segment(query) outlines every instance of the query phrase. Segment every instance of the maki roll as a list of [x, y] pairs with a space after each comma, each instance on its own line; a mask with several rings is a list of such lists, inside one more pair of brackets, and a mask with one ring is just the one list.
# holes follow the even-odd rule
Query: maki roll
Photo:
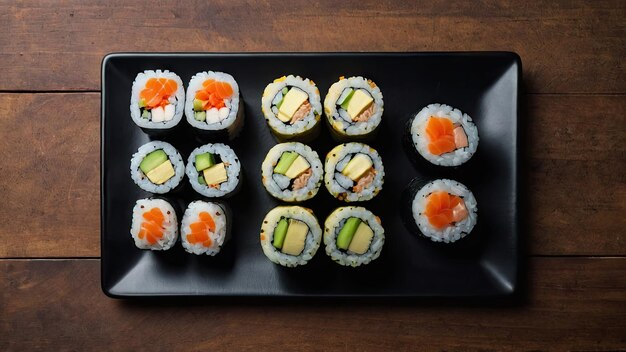
[[322, 232], [317, 220], [311, 209], [298, 206], [278, 206], [270, 211], [264, 219], [261, 227], [260, 238], [262, 248], [264, 253], [270, 261], [283, 266], [290, 267], [294, 267], [300, 265], [305, 265], [315, 254], [321, 242]]
[[182, 81], [179, 76], [174, 73], [167, 70], [147, 70], [138, 74], [133, 82], [130, 103], [130, 111], [133, 122], [143, 129], [152, 130], [166, 130], [174, 127], [180, 122], [183, 113], [184, 95], [185, 95]]
[[319, 131], [318, 124], [322, 110], [319, 90], [311, 80], [302, 78], [298, 76], [289, 75], [278, 78], [268, 85], [265, 89], [262, 98], [262, 111], [267, 122], [273, 134], [281, 141], [307, 137], [311, 138], [315, 136], [315, 132]]
[[471, 191], [465, 186], [457, 181], [446, 179], [438, 179], [427, 183], [421, 187], [415, 182], [409, 191], [411, 195], [411, 207], [412, 219], [420, 232], [425, 236], [436, 242], [454, 242], [464, 237], [471, 232], [477, 221], [477, 202]]
[[281, 200], [289, 202], [297, 202], [309, 199], [316, 195], [320, 187], [323, 175], [323, 171], [322, 164], [317, 153], [308, 146], [297, 142], [290, 142], [276, 145], [271, 148], [263, 162], [262, 167], [262, 182], [267, 191], [274, 197]]
[[177, 187], [184, 176], [184, 163], [182, 157], [174, 147], [168, 143], [160, 141], [152, 141], [141, 146], [136, 153], [132, 156], [130, 168], [132, 179], [139, 187], [148, 192], [160, 194], [166, 193]]
[[172, 206], [167, 201], [160, 199], [141, 199], [136, 202], [133, 211], [132, 222], [130, 232], [136, 246], [141, 249], [160, 250], [169, 250], [175, 243], [178, 236], [178, 226], [176, 214]]
[[182, 244], [187, 252], [198, 255], [205, 254], [210, 256], [214, 256], [220, 252], [222, 246], [229, 235], [230, 226], [225, 206], [218, 203], [202, 201], [195, 201], [189, 204], [183, 216], [181, 227], [181, 238]]
[[374, 82], [362, 77], [354, 77], [346, 78], [342, 77], [330, 87], [329, 91], [324, 100], [324, 110], [328, 123], [331, 127], [334, 136], [341, 140], [352, 138], [366, 137], [371, 134], [380, 124], [384, 108], [383, 96], [379, 88]]
[[443, 166], [458, 166], [468, 161], [476, 151], [479, 139], [477, 129], [471, 117], [457, 109], [443, 104], [430, 104], [413, 117], [410, 124], [411, 145], [420, 155], [432, 164]]
[[367, 264], [379, 257], [381, 251], [385, 240], [384, 230], [378, 217], [368, 210], [362, 207], [347, 206], [335, 209], [327, 218], [325, 222], [324, 237], [324, 243], [326, 247], [326, 253], [336, 262], [342, 265], [355, 267]]
[[352, 142], [338, 145], [328, 153], [325, 162], [325, 186], [332, 195], [338, 199], [348, 202], [363, 201], [370, 200], [379, 193], [383, 185], [384, 173], [384, 169], [381, 157], [376, 150], [365, 144]]
[[219, 132], [225, 133], [229, 139], [233, 139], [239, 132], [243, 125], [244, 113], [243, 102], [240, 96], [238, 84], [232, 76], [226, 73], [220, 72], [206, 71], [195, 74], [191, 79], [187, 89], [185, 107], [185, 115], [190, 125], [204, 133], [214, 135]]
[[236, 154], [229, 146], [219, 143], [213, 144], [209, 143], [193, 150], [189, 157], [186, 169], [186, 173], [194, 190], [202, 195], [209, 197], [227, 197], [240, 188], [240, 180], [241, 164]]

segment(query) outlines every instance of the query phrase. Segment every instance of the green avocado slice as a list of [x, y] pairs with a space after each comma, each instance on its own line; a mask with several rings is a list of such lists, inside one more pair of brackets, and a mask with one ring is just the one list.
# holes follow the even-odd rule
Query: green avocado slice
[[347, 250], [358, 227], [361, 222], [361, 219], [354, 217], [347, 219], [347, 220], [337, 236], [336, 242], [337, 248]]
[[281, 156], [278, 163], [277, 164], [274, 169], [274, 173], [278, 174], [282, 174], [284, 175], [288, 170], [291, 165], [296, 159], [299, 155], [298, 153], [294, 152], [284, 152]]

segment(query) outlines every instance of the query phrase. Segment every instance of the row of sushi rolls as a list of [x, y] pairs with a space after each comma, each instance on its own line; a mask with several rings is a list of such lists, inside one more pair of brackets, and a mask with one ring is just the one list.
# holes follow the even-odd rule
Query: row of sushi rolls
[[[312, 80], [291, 75], [281, 77], [268, 84], [263, 93], [261, 110], [271, 131], [278, 140], [287, 142], [277, 144], [269, 150], [261, 166], [261, 182], [270, 195], [284, 202], [297, 203], [314, 197], [323, 183], [330, 194], [339, 200], [348, 203], [371, 200], [382, 190], [385, 174], [383, 162], [378, 152], [366, 144], [353, 141], [371, 137], [381, 122], [384, 106], [382, 91], [374, 82], [362, 77], [341, 77], [330, 88], [323, 102], [323, 111], [334, 138], [345, 142], [329, 151], [323, 163], [315, 151], [303, 143], [320, 125], [322, 106], [319, 90]], [[298, 205], [274, 207], [264, 218], [260, 230], [260, 245], [267, 258], [277, 264], [290, 267], [306, 264], [316, 253], [323, 239], [327, 256], [341, 265], [354, 267], [367, 264], [379, 257], [385, 241], [381, 219], [363, 206], [343, 206], [336, 209], [327, 217], [322, 228], [312, 210]], [[165, 132], [179, 124], [184, 114], [188, 123], [202, 133], [225, 133], [230, 139], [235, 138], [243, 125], [243, 106], [237, 82], [227, 73], [207, 71], [194, 74], [184, 92], [183, 81], [173, 72], [157, 70], [138, 73], [132, 87], [130, 110], [132, 119], [140, 128]], [[139, 188], [155, 194], [164, 194], [176, 188], [186, 174], [194, 191], [210, 199], [230, 197], [240, 186], [241, 163], [232, 148], [223, 143], [208, 143], [193, 150], [186, 163], [174, 146], [162, 141], [152, 141], [141, 146], [131, 159], [130, 173]], [[448, 105], [430, 103], [409, 120], [407, 139], [415, 153], [437, 167], [456, 167], [468, 161], [476, 151], [479, 138], [476, 127], [470, 116]], [[477, 221], [477, 202], [471, 191], [461, 183], [448, 179], [435, 179], [410, 188], [412, 221], [421, 235], [437, 242], [452, 243], [469, 234]], [[197, 200], [189, 204], [180, 223], [180, 239], [185, 250], [196, 255], [217, 255], [227, 239], [231, 221], [229, 208], [224, 202]], [[130, 234], [139, 249], [168, 250], [178, 241], [179, 230], [176, 212], [165, 199], [148, 198], [138, 200], [134, 208]]]

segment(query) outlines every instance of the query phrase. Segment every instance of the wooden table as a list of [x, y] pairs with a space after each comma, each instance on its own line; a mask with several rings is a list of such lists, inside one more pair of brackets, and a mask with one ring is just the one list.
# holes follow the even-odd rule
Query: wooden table
[[[282, 347], [292, 350], [349, 350], [378, 351], [401, 350], [626, 350], [626, 118], [626, 3], [622, 1], [450, 1], [425, 0], [415, 4], [386, 1], [307, 1], [279, 1], [268, 4], [222, 0], [213, 2], [145, 1], [138, 5], [120, 1], [27, 1], [16, 3], [4, 0], [0, 5], [0, 143], [3, 159], [0, 165], [0, 350], [172, 350], [273, 350]], [[524, 193], [530, 206], [525, 214], [526, 274], [524, 294], [516, 302], [496, 305], [442, 301], [386, 302], [227, 301], [209, 302], [173, 300], [132, 303], [107, 298], [100, 290], [99, 245], [99, 179], [100, 61], [108, 51], [446, 51], [451, 50], [503, 50], [519, 52], [524, 64], [525, 108]]]

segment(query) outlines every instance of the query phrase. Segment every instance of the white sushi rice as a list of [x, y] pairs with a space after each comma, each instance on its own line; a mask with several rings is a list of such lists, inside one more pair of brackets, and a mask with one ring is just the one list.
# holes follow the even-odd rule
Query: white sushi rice
[[[294, 267], [300, 265], [305, 265], [314, 256], [318, 249], [322, 238], [322, 231], [316, 218], [311, 209], [298, 206], [278, 206], [271, 210], [264, 219], [261, 228], [261, 242], [262, 250], [269, 260], [277, 264], [288, 267]], [[283, 253], [273, 246], [273, 233], [281, 217], [289, 218], [302, 221], [310, 228], [306, 236], [305, 245], [303, 250], [300, 255], [296, 256]]]
[[[324, 229], [324, 238], [325, 250], [332, 260], [342, 265], [355, 267], [367, 264], [378, 258], [380, 254], [385, 241], [384, 231], [379, 218], [370, 211], [363, 207], [348, 206], [335, 209], [326, 219]], [[338, 249], [336, 243], [338, 234], [343, 227], [347, 219], [352, 217], [359, 218], [371, 228], [374, 234], [368, 250], [363, 254], [359, 254]]]
[[[319, 121], [322, 110], [321, 100], [319, 91], [314, 82], [308, 79], [304, 79], [299, 76], [290, 75], [276, 79], [265, 88], [262, 98], [262, 111], [269, 126], [276, 134], [286, 137], [294, 137], [313, 129]], [[277, 116], [277, 111], [272, 111], [272, 102], [281, 100], [276, 98], [278, 94], [282, 95], [281, 90], [289, 86], [296, 87], [304, 91], [309, 97], [309, 102], [311, 105], [311, 109], [305, 118], [296, 122], [292, 125], [281, 121]]]
[[[141, 146], [136, 153], [132, 155], [130, 167], [131, 177], [136, 184], [145, 191], [158, 194], [163, 194], [168, 192], [177, 187], [184, 176], [184, 163], [182, 157], [174, 147], [168, 143], [160, 141], [152, 141]], [[155, 184], [151, 182], [139, 167], [146, 155], [158, 149], [162, 149], [167, 155], [175, 171], [175, 175], [164, 183], [160, 185]]]
[[[131, 117], [134, 123], [143, 128], [154, 129], [168, 129], [177, 125], [182, 118], [184, 107], [185, 93], [183, 83], [180, 77], [174, 73], [167, 70], [147, 70], [137, 75], [132, 85], [130, 104], [130, 111]], [[172, 119], [166, 121], [154, 122], [148, 120], [141, 117], [141, 112], [139, 107], [140, 93], [145, 88], [147, 81], [151, 78], [165, 78], [174, 80], [177, 84], [177, 90], [174, 97], [170, 97], [170, 101], [175, 107], [174, 115]]]
[[[297, 142], [290, 142], [278, 144], [271, 148], [268, 153], [262, 164], [262, 182], [268, 192], [273, 196], [278, 199], [289, 202], [297, 202], [306, 200], [314, 197], [317, 193], [321, 184], [323, 172], [322, 164], [317, 153], [308, 146]], [[302, 156], [309, 164], [312, 170], [312, 174], [308, 180], [306, 186], [294, 191], [287, 188], [291, 181], [287, 176], [276, 174], [273, 171], [280, 158], [284, 152], [295, 152]]]
[[[333, 129], [341, 135], [354, 136], [360, 136], [365, 135], [375, 130], [379, 125], [381, 121], [384, 108], [384, 102], [382, 93], [375, 83], [365, 78], [358, 76], [340, 80], [331, 85], [329, 91], [324, 100], [324, 111], [328, 122]], [[343, 96], [348, 88], [366, 90], [374, 100], [374, 114], [366, 121], [356, 122], [351, 120], [346, 111], [337, 104], [338, 99]]]
[[[227, 237], [229, 225], [225, 209], [218, 203], [202, 201], [194, 201], [188, 205], [181, 222], [181, 241], [183, 246], [187, 252], [198, 255], [205, 254], [210, 256], [214, 256], [219, 253], [223, 244]], [[215, 231], [207, 233], [211, 241], [211, 247], [206, 247], [201, 243], [193, 244], [187, 240], [187, 235], [191, 233], [190, 225], [195, 222], [199, 222], [199, 213], [206, 212], [210, 214], [215, 224]]]
[[[213, 144], [209, 143], [199, 147], [193, 150], [188, 159], [186, 168], [186, 172], [193, 189], [200, 194], [210, 198], [227, 197], [237, 190], [240, 183], [240, 179], [241, 165], [239, 159], [232, 148], [227, 145], [220, 143]], [[225, 167], [227, 174], [227, 181], [219, 184], [219, 188], [212, 188], [207, 185], [203, 185], [198, 182], [199, 173], [195, 167], [195, 158], [197, 154], [208, 153], [219, 155], [219, 158], [225, 163], [229, 163]]]
[[[176, 214], [172, 206], [167, 201], [160, 199], [146, 199], [138, 199], [133, 209], [133, 214], [130, 232], [136, 246], [141, 249], [160, 250], [168, 250], [174, 245], [178, 237], [178, 224]], [[153, 244], [149, 243], [146, 237], [139, 238], [144, 213], [149, 211], [154, 208], [160, 209], [164, 216], [163, 231], [163, 236]]]
[[[385, 174], [382, 159], [376, 150], [365, 144], [361, 143], [352, 142], [339, 145], [332, 149], [327, 155], [324, 168], [325, 174], [324, 180], [326, 188], [334, 197], [347, 202], [363, 201], [370, 200], [379, 193], [382, 189]], [[366, 154], [372, 160], [374, 169], [376, 170], [376, 174], [371, 184], [358, 193], [352, 192], [352, 187], [355, 183], [350, 179], [340, 173], [347, 164], [349, 160], [346, 156], [359, 154], [358, 153]], [[348, 188], [348, 182], [351, 182]], [[338, 168], [338, 165], [343, 167]]]
[[[477, 129], [471, 117], [457, 109], [444, 104], [430, 104], [421, 110], [413, 119], [411, 123], [410, 130], [413, 145], [419, 153], [427, 160], [436, 165], [445, 166], [457, 166], [462, 164], [469, 160], [476, 152], [479, 140]], [[453, 124], [460, 124], [466, 133], [469, 146], [457, 149], [452, 152], [439, 155], [431, 154], [428, 149], [429, 139], [425, 131], [429, 117], [444, 117], [450, 119]]]
[[[192, 77], [187, 88], [185, 106], [185, 113], [188, 123], [195, 128], [208, 131], [213, 131], [226, 130], [231, 138], [235, 137], [243, 127], [244, 111], [238, 85], [235, 79], [229, 74], [221, 72], [205, 71], [196, 74]], [[228, 83], [232, 87], [233, 93], [230, 99], [225, 99], [226, 108], [221, 109], [228, 109], [228, 115], [224, 117], [220, 115], [217, 121], [211, 122], [196, 120], [193, 107], [193, 103], [197, 91], [203, 88], [203, 83], [208, 79], [213, 79], [217, 81]]]
[[[436, 242], [446, 242], [444, 243], [454, 242], [464, 237], [471, 232], [477, 221], [477, 202], [472, 192], [465, 186], [457, 181], [446, 179], [438, 179], [424, 185], [416, 194], [412, 203], [412, 213], [416, 224], [423, 235]], [[452, 226], [439, 230], [431, 226], [427, 216], [423, 214], [427, 203], [427, 196], [436, 191], [443, 191], [462, 198], [468, 211], [468, 217]]]

